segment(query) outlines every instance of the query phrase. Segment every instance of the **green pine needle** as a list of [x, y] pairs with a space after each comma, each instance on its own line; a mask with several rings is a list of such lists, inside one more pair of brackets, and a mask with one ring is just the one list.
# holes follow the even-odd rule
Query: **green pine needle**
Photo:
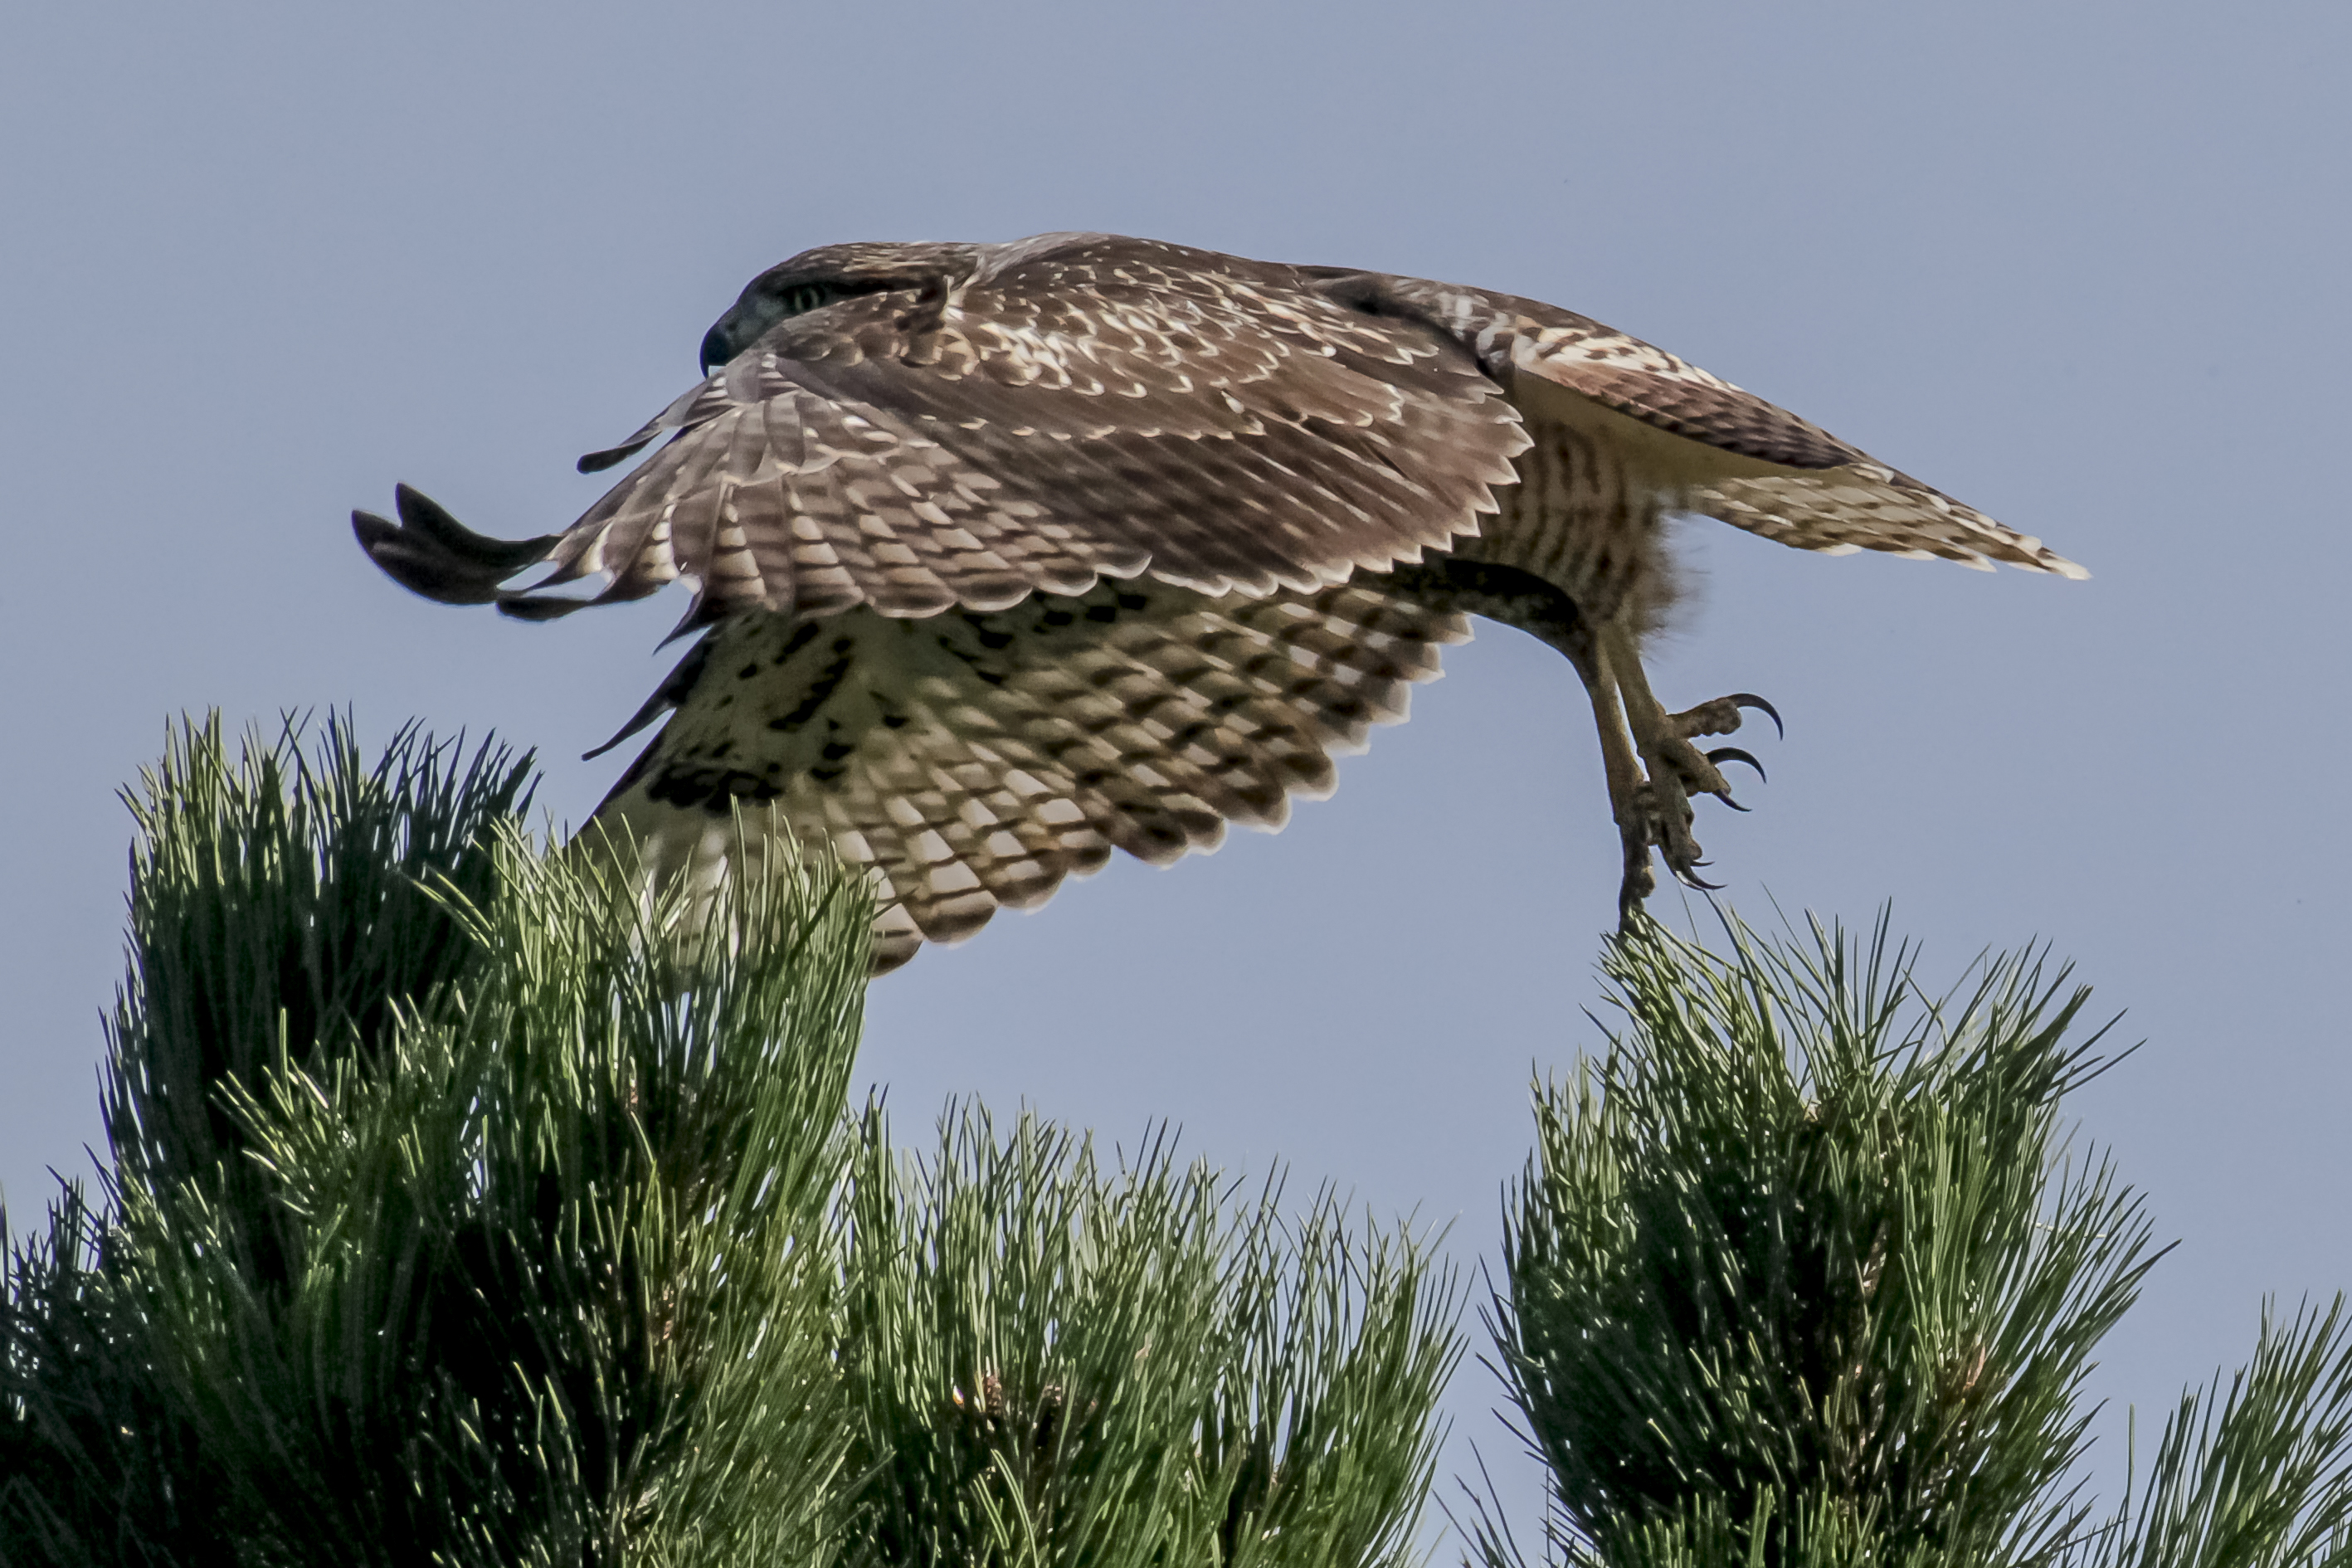
[[[847, 1115], [873, 907], [862, 876], [784, 845], [724, 887], [645, 890], [626, 845], [546, 853], [529, 836], [530, 759], [402, 731], [373, 763], [337, 719], [227, 743], [217, 721], [183, 725], [135, 794], [129, 971], [111, 1019], [104, 1107], [115, 1163], [98, 1206], [68, 1187], [41, 1232], [7, 1244], [0, 1324], [0, 1563], [727, 1564], [860, 1568], [1376, 1568], [1413, 1561], [1457, 1340], [1457, 1281], [1412, 1231], [1354, 1221], [1328, 1191], [1293, 1213], [1276, 1177], [1252, 1188], [1177, 1156], [1164, 1129], [1123, 1158], [1026, 1113], [1003, 1130], [977, 1104], [951, 1108], [929, 1154], [894, 1152], [877, 1108]], [[2184, 1396], [2118, 1510], [2099, 1515], [2081, 1489], [2088, 1358], [2157, 1260], [2141, 1205], [2103, 1158], [2068, 1154], [2060, 1103], [2105, 1063], [2080, 990], [2041, 952], [1984, 960], [1958, 990], [1930, 996], [1885, 928], [1768, 941], [1727, 919], [1727, 956], [1643, 927], [1605, 956], [1623, 1025], [1572, 1082], [1538, 1085], [1536, 1155], [1508, 1200], [1503, 1279], [1489, 1306], [1499, 1369], [1553, 1485], [1541, 1555], [1612, 1567], [2352, 1568], [2352, 1324], [2341, 1302], [2264, 1325], [2250, 1367]], [[1480, 1500], [1465, 1535], [1489, 1568], [1524, 1560], [1497, 1509]]]
[[863, 1460], [876, 1476], [856, 1535], [888, 1563], [1371, 1565], [1409, 1557], [1439, 1433], [1431, 1414], [1457, 1354], [1452, 1279], [1408, 1233], [1350, 1232], [1337, 1199], [1326, 1192], [1295, 1222], [1281, 1218], [1277, 1181], [1244, 1202], [1231, 1182], [1201, 1163], [1179, 1170], [1164, 1129], [1115, 1172], [1099, 1168], [1092, 1142], [1024, 1115], [1001, 1140], [983, 1109], [950, 1110], [930, 1161], [894, 1156], [877, 1111], [868, 1110], [855, 1178], [846, 1366], [866, 1422]]
[[1387, 1564], [1410, 1551], [1437, 1438], [1432, 1411], [1457, 1353], [1452, 1279], [1409, 1235], [1351, 1228], [1328, 1194], [1296, 1219], [1199, 1166], [1179, 1173], [1161, 1137], [1118, 1173], [1098, 1172], [1087, 1144], [1029, 1119], [1000, 1147], [975, 1106], [930, 1165], [897, 1159], [874, 1118], [845, 1116], [873, 914], [866, 883], [828, 858], [782, 852], [727, 887], [645, 894], [624, 847], [542, 854], [524, 831], [529, 759], [439, 745], [409, 730], [373, 765], [336, 721], [226, 745], [217, 722], [184, 726], [136, 796], [130, 968], [113, 1022], [106, 1111], [118, 1164], [102, 1213], [66, 1194], [46, 1237], [9, 1247], [0, 1359], [0, 1561], [70, 1563], [808, 1564]]
[[[2088, 1510], [2069, 1483], [2088, 1421], [2076, 1402], [2091, 1349], [2129, 1305], [2153, 1258], [2141, 1205], [2103, 1161], [2065, 1161], [2056, 1116], [2060, 1098], [2104, 1065], [2091, 1053], [2101, 1034], [2069, 1038], [2088, 996], [2038, 953], [1987, 960], [1963, 989], [1931, 998], [1882, 923], [1865, 941], [1816, 927], [1803, 944], [1767, 942], [1728, 921], [1729, 958], [1648, 927], [1612, 947], [1605, 966], [1627, 1024], [1572, 1085], [1538, 1086], [1538, 1154], [1515, 1195], [1494, 1320], [1503, 1373], [1553, 1478], [1563, 1549], [1612, 1565], [1749, 1557], [1780, 1562], [2050, 1562], [2084, 1530]], [[1509, 1544], [1491, 1526], [1477, 1533], [1482, 1555], [1506, 1561]]]

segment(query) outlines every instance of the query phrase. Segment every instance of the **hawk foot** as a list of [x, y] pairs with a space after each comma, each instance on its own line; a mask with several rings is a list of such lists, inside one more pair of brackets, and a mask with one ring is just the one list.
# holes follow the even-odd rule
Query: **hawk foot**
[[1785, 729], [1775, 707], [1760, 696], [1743, 692], [1724, 696], [1666, 717], [1666, 723], [1675, 734], [1684, 738], [1727, 734], [1737, 731], [1742, 725], [1742, 709], [1760, 711], [1773, 721], [1778, 735], [1785, 736]]
[[1662, 792], [1647, 779], [1630, 791], [1615, 813], [1624, 858], [1620, 896], [1620, 930], [1631, 930], [1647, 898], [1656, 889], [1652, 858], [1654, 849], [1663, 857], [1677, 880], [1695, 889], [1711, 891], [1719, 887], [1699, 876], [1697, 868], [1706, 864], [1703, 851], [1691, 832], [1693, 814], [1686, 792], [1679, 787]]
[[1629, 782], [1632, 787], [1613, 792], [1612, 807], [1620, 830], [1625, 862], [1620, 899], [1621, 928], [1629, 928], [1655, 884], [1650, 856], [1654, 847], [1677, 880], [1697, 890], [1714, 890], [1719, 887], [1699, 875], [1705, 854], [1692, 832], [1692, 796], [1706, 793], [1743, 812], [1719, 768], [1736, 762], [1753, 768], [1761, 781], [1766, 772], [1754, 755], [1736, 746], [1700, 751], [1690, 737], [1726, 734], [1739, 729], [1745, 708], [1763, 711], [1780, 729], [1780, 716], [1767, 700], [1749, 693], [1736, 693], [1672, 714], [1649, 705], [1650, 722], [1643, 722], [1641, 705], [1628, 704], [1634, 742], [1646, 774]]

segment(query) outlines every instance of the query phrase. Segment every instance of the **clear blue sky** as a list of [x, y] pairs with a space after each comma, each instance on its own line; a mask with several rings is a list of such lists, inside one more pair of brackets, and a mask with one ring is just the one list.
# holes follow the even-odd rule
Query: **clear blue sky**
[[[1706, 523], [1686, 531], [1701, 593], [1655, 673], [1670, 700], [1758, 689], [1789, 718], [1750, 816], [1702, 821], [1734, 906], [1868, 919], [1885, 899], [1945, 977], [1982, 947], [2047, 937], [2148, 1047], [2075, 1107], [2181, 1244], [2108, 1347], [2098, 1392], [2147, 1408], [2251, 1349], [2260, 1300], [2348, 1285], [2345, 908], [2345, 501], [2349, 13], [2338, 5], [1446, 4], [936, 6], [862, 5], [44, 6], [12, 15], [0, 66], [0, 645], [10, 677], [0, 691], [0, 1178], [21, 1222], [96, 1136], [97, 1015], [117, 982], [128, 819], [111, 793], [157, 751], [169, 715], [217, 705], [235, 721], [348, 703], [373, 737], [413, 715], [541, 747], [558, 814], [584, 814], [625, 760], [581, 763], [667, 670], [672, 598], [533, 627], [405, 596], [352, 547], [344, 518], [408, 479], [494, 533], [558, 527], [601, 492], [570, 460], [625, 433], [689, 382], [700, 332], [756, 269], [824, 241], [1108, 228], [1255, 255], [1452, 278], [1542, 298], [1622, 326], [1777, 400], [2090, 565], [2087, 584], [1872, 557], [1813, 558]], [[1517, 634], [1490, 628], [1286, 830], [1160, 873], [1128, 862], [877, 986], [862, 1068], [915, 1133], [950, 1092], [976, 1091], [1129, 1140], [1159, 1116], [1215, 1162], [1336, 1182], [1378, 1211], [1446, 1222], [1465, 1261], [1492, 1252], [1499, 1187], [1528, 1149], [1527, 1080], [1591, 1044], [1596, 936], [1609, 923], [1614, 854], [1584, 702], [1564, 664]], [[1507, 1454], [1475, 1366], [1454, 1397], [1462, 1434]]]

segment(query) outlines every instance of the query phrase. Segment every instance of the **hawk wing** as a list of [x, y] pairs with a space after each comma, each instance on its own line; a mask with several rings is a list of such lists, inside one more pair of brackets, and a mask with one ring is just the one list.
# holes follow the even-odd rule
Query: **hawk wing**
[[[671, 437], [561, 536], [508, 545], [473, 536], [410, 492], [400, 525], [363, 516], [354, 521], [371, 555], [418, 592], [545, 616], [593, 603], [640, 597], [677, 577], [698, 588], [688, 626], [757, 608], [808, 617], [866, 605], [888, 616], [1007, 608], [1033, 592], [1080, 595], [1101, 578], [1152, 577], [1207, 592], [1312, 591], [1472, 533], [1527, 441], [1507, 398], [1460, 347], [1412, 323], [1365, 317], [1303, 285], [1294, 269], [1114, 236], [1068, 236], [968, 249], [978, 259], [958, 279], [851, 297], [785, 320], [616, 447], [582, 461], [596, 467]], [[555, 568], [528, 593], [499, 587], [520, 554]], [[601, 574], [610, 581], [594, 599], [557, 598], [541, 590]]]
[[1865, 549], [1906, 556], [1942, 558], [1988, 571], [1995, 562], [2078, 579], [2088, 572], [2025, 535], [1903, 473], [1783, 408], [1654, 346], [1581, 315], [1530, 300], [1424, 280], [1318, 268], [1321, 288], [1335, 300], [1359, 308], [1421, 319], [1475, 352], [1485, 372], [1523, 402], [1558, 388], [1643, 426], [1693, 444], [1662, 464], [1681, 470], [1686, 484], [1675, 499], [1679, 510], [1707, 515], [1791, 546], [1836, 555]]
[[[1272, 830], [1286, 820], [1290, 795], [1321, 797], [1334, 787], [1333, 753], [1361, 750], [1370, 726], [1404, 719], [1410, 685], [1438, 675], [1437, 646], [1468, 637], [1461, 617], [1394, 600], [1363, 586], [1223, 597], [1149, 582], [1101, 584], [1080, 595], [1037, 595], [1009, 610], [887, 618], [866, 605], [825, 619], [741, 616], [708, 633], [631, 727], [677, 710], [597, 811], [597, 821], [634, 840], [654, 875], [707, 883], [778, 835], [822, 844], [872, 872], [884, 911], [876, 933], [876, 972], [903, 963], [922, 942], [970, 937], [1001, 907], [1034, 908], [1067, 879], [1097, 871], [1116, 847], [1158, 866], [1219, 846], [1228, 821]], [[737, 838], [739, 808], [755, 830]]]
[[[598, 821], [635, 837], [658, 870], [715, 875], [774, 836], [824, 841], [871, 870], [887, 902], [877, 967], [974, 931], [999, 908], [1034, 905], [1121, 847], [1156, 864], [1217, 845], [1228, 821], [1278, 826], [1291, 795], [1328, 792], [1333, 753], [1360, 747], [1369, 726], [1403, 718], [1408, 686], [1437, 673], [1436, 647], [1468, 635], [1459, 618], [1349, 580], [1475, 535], [1541, 419], [1596, 420], [1608, 440], [1648, 447], [1669, 502], [1812, 551], [1881, 550], [2082, 575], [2081, 568], [1765, 401], [1594, 321], [1526, 300], [1383, 275], [1263, 264], [1147, 241], [1082, 234], [981, 247], [866, 247], [947, 260], [911, 284], [896, 273], [774, 321], [667, 411], [583, 468], [601, 468], [662, 443], [566, 531], [513, 543], [483, 538], [405, 489], [397, 522], [355, 514], [361, 542], [391, 575], [428, 596], [545, 617], [689, 581], [697, 594], [685, 625], [713, 627], [625, 731], [671, 717], [598, 811]], [[772, 818], [747, 840], [733, 837], [739, 809]], [[593, 598], [544, 592], [602, 574]], [[551, 575], [524, 590], [506, 584], [539, 563]]]

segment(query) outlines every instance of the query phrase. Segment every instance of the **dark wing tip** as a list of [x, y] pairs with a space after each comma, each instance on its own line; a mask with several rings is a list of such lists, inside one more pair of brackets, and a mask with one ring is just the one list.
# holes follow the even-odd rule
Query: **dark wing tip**
[[422, 596], [444, 604], [475, 604], [489, 602], [497, 596], [497, 580], [462, 563], [404, 527], [376, 514], [356, 510], [351, 518], [355, 537], [371, 560], [394, 581]]
[[614, 466], [643, 449], [650, 440], [650, 437], [613, 447], [586, 454], [577, 458], [576, 470], [583, 474], [599, 472]]
[[395, 540], [403, 531], [399, 525], [377, 514], [356, 509], [351, 514], [353, 532], [362, 549], [373, 557], [379, 547]]
[[561, 537], [550, 534], [517, 541], [499, 540], [476, 532], [457, 521], [451, 513], [430, 498], [404, 483], [395, 485], [396, 506], [403, 523], [459, 560], [484, 569], [496, 569], [500, 576], [510, 575], [547, 557]]
[[466, 529], [436, 502], [403, 484], [395, 491], [399, 522], [360, 510], [351, 514], [354, 536], [370, 559], [396, 582], [425, 597], [446, 604], [481, 604], [501, 599], [500, 582], [544, 558], [559, 541], [555, 534], [515, 542], [492, 539]]
[[496, 597], [500, 613], [518, 619], [533, 622], [542, 622], [556, 619], [597, 602], [592, 599], [537, 595], [501, 595]]
[[712, 644], [708, 638], [694, 647], [626, 723], [611, 739], [583, 755], [583, 760], [594, 760], [650, 726], [667, 712], [683, 705], [692, 692], [709, 661]]

